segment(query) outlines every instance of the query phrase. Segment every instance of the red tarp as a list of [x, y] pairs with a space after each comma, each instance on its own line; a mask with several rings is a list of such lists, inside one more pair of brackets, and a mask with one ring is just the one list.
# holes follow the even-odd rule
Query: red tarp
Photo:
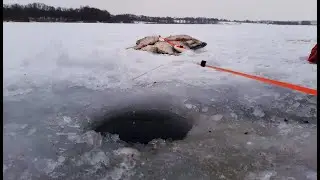
[[309, 57], [308, 60], [310, 63], [317, 63], [317, 43], [312, 49]]

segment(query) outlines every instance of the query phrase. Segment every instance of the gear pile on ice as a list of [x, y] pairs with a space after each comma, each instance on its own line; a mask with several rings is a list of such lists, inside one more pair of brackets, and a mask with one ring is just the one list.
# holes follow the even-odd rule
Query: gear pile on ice
[[194, 50], [199, 49], [204, 47], [208, 44], [190, 36], [186, 35], [173, 35], [175, 36], [171, 36], [164, 38], [160, 36], [148, 36], [138, 40], [136, 43], [136, 46], [132, 47], [133, 49], [138, 50], [147, 51], [149, 52], [161, 54], [178, 55], [182, 52], [186, 50]]

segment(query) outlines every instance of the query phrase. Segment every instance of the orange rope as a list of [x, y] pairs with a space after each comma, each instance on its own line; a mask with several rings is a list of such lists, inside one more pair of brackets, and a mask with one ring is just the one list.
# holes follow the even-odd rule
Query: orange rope
[[204, 66], [206, 67], [220, 71], [227, 72], [237, 75], [242, 76], [247, 78], [256, 80], [261, 82], [278, 86], [294, 90], [308, 94], [312, 94], [311, 95], [317, 96], [317, 91], [316, 89], [312, 89], [304, 87], [301, 86], [288, 83], [274, 80], [268, 79], [261, 77], [256, 76], [243, 73], [230, 70], [222, 68], [212, 66], [208, 65]]

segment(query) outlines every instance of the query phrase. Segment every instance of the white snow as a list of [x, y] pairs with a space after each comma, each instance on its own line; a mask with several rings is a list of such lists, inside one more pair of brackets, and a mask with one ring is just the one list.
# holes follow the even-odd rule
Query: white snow
[[[128, 88], [140, 81], [148, 82], [179, 81], [194, 85], [209, 85], [244, 81], [249, 82], [254, 81], [194, 65], [204, 59], [209, 64], [244, 72], [259, 75], [306, 86], [316, 88], [316, 66], [308, 64], [305, 59], [309, 54], [312, 47], [316, 42], [316, 27], [310, 26], [272, 26], [247, 24], [243, 25], [230, 25], [226, 26], [208, 25], [195, 26], [189, 25], [156, 25], [96, 24], [92, 25], [86, 24], [26, 23], [4, 23], [4, 95], [9, 97], [14, 90], [20, 94], [27, 93], [33, 88], [45, 85], [49, 88], [57, 81], [67, 80], [70, 85], [82, 85], [94, 89], [104, 89], [109, 87]], [[205, 52], [177, 57], [158, 55], [131, 50], [125, 50], [125, 48], [133, 45], [137, 39], [147, 35], [159, 34], [164, 36], [179, 33], [191, 35], [208, 43]], [[149, 70], [163, 64], [164, 66], [134, 81], [131, 79]], [[301, 41], [292, 44], [292, 40], [300, 40], [301, 38], [309, 42]]]
[[[247, 149], [268, 151], [272, 147], [279, 153], [291, 154], [301, 162], [308, 162], [307, 167], [316, 167], [314, 157], [316, 153], [314, 142], [316, 138], [316, 125], [307, 125], [300, 128], [295, 124], [280, 123], [276, 126], [240, 121], [250, 116], [260, 119], [280, 119], [287, 114], [294, 113], [300, 118], [314, 118], [315, 100], [311, 98], [304, 101], [306, 97], [298, 93], [283, 93], [251, 80], [195, 65], [205, 59], [208, 64], [297, 84], [313, 88], [317, 87], [317, 66], [309, 64], [306, 60], [317, 39], [316, 26], [274, 26], [247, 24], [209, 25], [102, 24], [21, 23], [5, 22], [3, 29], [4, 44], [3, 49], [4, 135], [4, 177], [18, 178], [71, 179], [88, 179], [98, 177], [102, 179], [136, 179], [141, 176], [145, 179], [196, 179], [207, 178], [215, 174], [229, 180], [231, 172], [222, 166], [234, 167], [238, 161], [237, 157], [243, 157], [243, 163], [253, 163], [252, 159], [256, 154], [245, 156], [247, 152], [236, 148], [243, 146]], [[162, 93], [171, 93], [181, 101], [184, 108], [197, 117], [194, 127], [185, 140], [145, 148], [127, 147], [120, 140], [118, 134], [104, 137], [93, 131], [82, 129], [93, 120], [87, 116], [97, 113], [104, 107], [126, 98], [125, 94], [140, 90], [140, 88], [155, 94]], [[133, 45], [137, 39], [149, 35], [188, 34], [208, 43], [207, 47], [199, 51], [186, 53], [179, 56], [157, 55], [139, 51], [124, 49]], [[244, 171], [241, 177], [271, 179], [282, 172], [249, 169]], [[317, 176], [314, 168], [309, 168], [305, 176], [314, 180]], [[296, 161], [291, 159], [277, 165], [282, 167]], [[271, 112], [267, 105], [273, 105], [279, 112]], [[289, 147], [287, 152], [280, 151], [282, 147]], [[232, 155], [228, 154], [229, 150], [225, 148], [232, 148]], [[249, 136], [242, 134], [250, 130]], [[237, 119], [230, 123], [228, 119]], [[260, 103], [266, 106], [256, 106]], [[244, 114], [245, 110], [251, 113]]]

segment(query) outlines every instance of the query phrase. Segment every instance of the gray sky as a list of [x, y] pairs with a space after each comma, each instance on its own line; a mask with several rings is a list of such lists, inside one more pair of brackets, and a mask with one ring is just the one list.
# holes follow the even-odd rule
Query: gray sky
[[232, 20], [242, 20], [246, 19], [253, 20], [317, 20], [317, 0], [3, 0], [3, 4], [12, 3], [18, 3], [25, 4], [33, 2], [41, 2], [48, 5], [66, 7], [72, 7], [76, 8], [81, 6], [87, 5], [107, 10], [112, 14], [131, 13], [131, 14], [153, 16], [164, 16], [181, 17], [192, 16], [203, 17], [224, 18]]

